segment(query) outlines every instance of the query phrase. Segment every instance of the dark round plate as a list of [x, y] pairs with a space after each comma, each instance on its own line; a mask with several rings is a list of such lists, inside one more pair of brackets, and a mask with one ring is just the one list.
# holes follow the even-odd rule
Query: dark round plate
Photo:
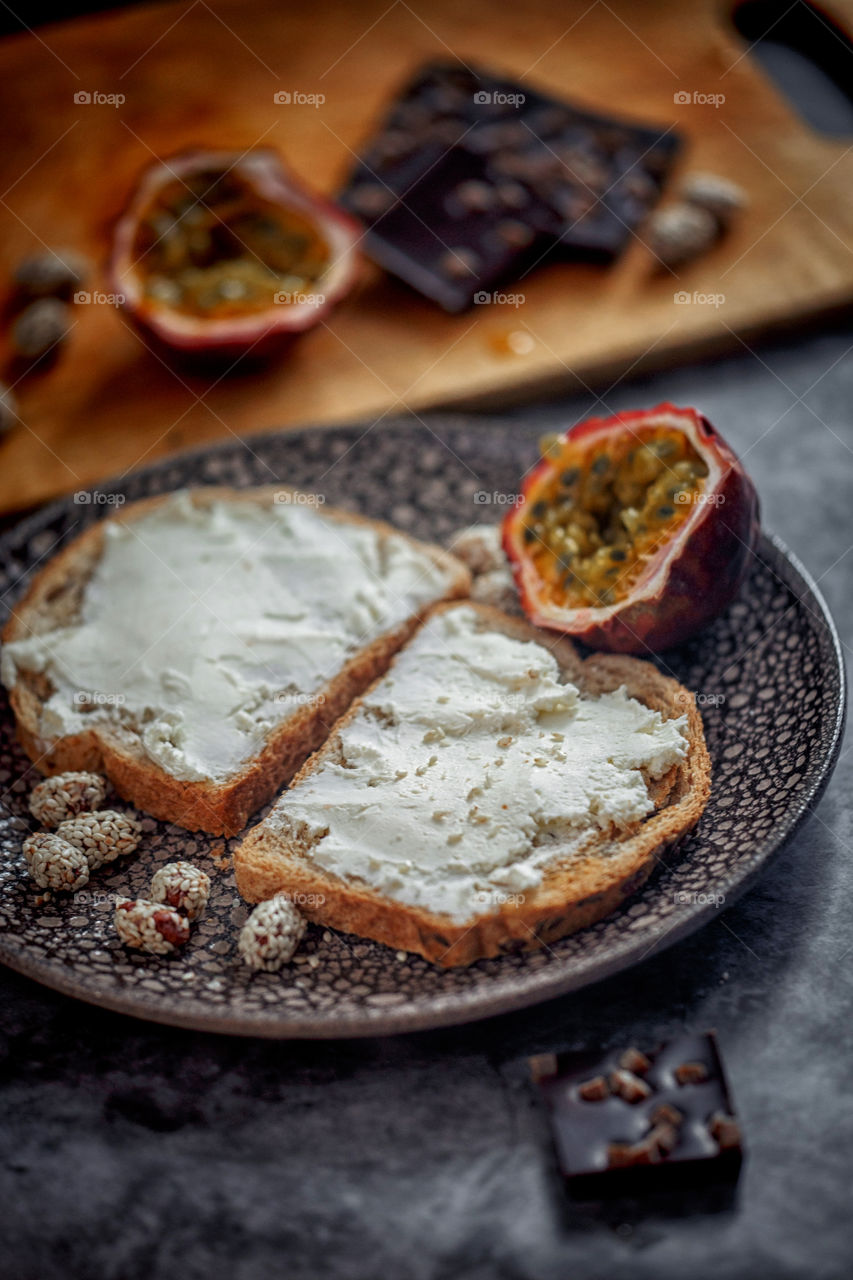
[[[407, 1031], [471, 1020], [532, 1004], [616, 973], [696, 929], [743, 893], [804, 820], [822, 792], [837, 758], [844, 712], [844, 676], [839, 642], [824, 602], [805, 571], [777, 540], [765, 537], [739, 600], [696, 640], [655, 660], [698, 695], [713, 762], [713, 790], [707, 812], [680, 854], [661, 864], [646, 887], [616, 915], [547, 949], [448, 971], [365, 940], [312, 927], [295, 964], [280, 975], [251, 975], [235, 955], [236, 933], [246, 914], [230, 872], [212, 869], [211, 856], [223, 859], [223, 842], [146, 818], [143, 851], [137, 859], [97, 875], [83, 892], [44, 899], [25, 876], [20, 844], [33, 825], [25, 802], [36, 775], [15, 742], [12, 719], [3, 694], [0, 713], [0, 959], [40, 982], [95, 1004], [166, 1023], [230, 1033], [276, 1037], [336, 1037]], [[89, 503], [65, 499], [43, 509], [0, 538], [0, 597], [5, 612], [21, 594], [31, 573], [66, 540], [114, 508], [107, 496], [120, 493], [130, 500], [187, 485], [285, 483], [323, 494], [328, 502], [391, 521], [412, 534], [440, 541], [461, 525], [499, 519], [523, 472], [536, 457], [534, 432], [487, 419], [440, 416], [424, 421], [299, 431], [220, 446], [170, 459], [100, 489]], [[116, 895], [144, 896], [156, 866], [174, 858], [190, 859], [215, 872], [210, 906], [181, 955], [165, 959], [128, 953], [113, 934], [111, 902]]]

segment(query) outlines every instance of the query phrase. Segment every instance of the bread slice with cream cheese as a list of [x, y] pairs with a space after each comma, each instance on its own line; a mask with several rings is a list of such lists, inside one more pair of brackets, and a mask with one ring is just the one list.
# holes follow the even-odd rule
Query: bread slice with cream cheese
[[274, 487], [250, 490], [202, 488], [136, 502], [90, 528], [60, 551], [34, 579], [3, 630], [0, 666], [24, 749], [47, 775], [74, 768], [105, 772], [121, 796], [157, 818], [214, 834], [235, 834], [320, 745], [345, 709], [381, 672], [435, 602], [467, 595], [471, 576], [459, 561], [438, 547], [415, 541], [385, 524], [327, 508], [315, 496]]
[[350, 708], [323, 747], [305, 764], [263, 822], [248, 833], [234, 854], [238, 888], [250, 903], [285, 893], [317, 922], [419, 954], [443, 967], [510, 952], [542, 947], [611, 913], [646, 880], [657, 860], [682, 841], [700, 818], [710, 794], [710, 765], [699, 713], [689, 692], [647, 662], [617, 654], [581, 659], [573, 645], [481, 604], [438, 605], [386, 671]]

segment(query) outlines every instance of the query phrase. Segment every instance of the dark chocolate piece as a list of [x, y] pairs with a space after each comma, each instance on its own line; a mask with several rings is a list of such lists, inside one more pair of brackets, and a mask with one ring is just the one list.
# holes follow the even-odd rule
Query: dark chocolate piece
[[[461, 310], [492, 285], [519, 274], [528, 265], [550, 254], [610, 260], [621, 252], [636, 227], [656, 202], [680, 142], [674, 133], [605, 117], [537, 93], [528, 87], [457, 63], [437, 63], [421, 68], [392, 105], [381, 128], [363, 152], [339, 199], [367, 225], [366, 249], [377, 262], [451, 311]], [[462, 273], [454, 268], [460, 250], [477, 258], [474, 273]]]
[[560, 1054], [544, 1056], [536, 1079], [551, 1117], [559, 1165], [572, 1193], [582, 1198], [630, 1195], [666, 1188], [736, 1178], [742, 1158], [741, 1137], [713, 1033], [702, 1035], [687, 1034], [645, 1053], [633, 1048], [597, 1053]]
[[477, 77], [461, 64], [428, 64], [416, 74], [392, 105], [379, 131], [368, 144], [350, 177], [341, 201], [369, 224], [372, 220], [361, 207], [363, 188], [379, 185], [389, 193], [392, 204], [422, 178], [451, 145], [460, 140], [470, 127], [468, 115], [477, 87]]
[[490, 290], [515, 271], [534, 245], [535, 237], [523, 221], [500, 210], [465, 208], [459, 192], [482, 185], [492, 191], [491, 185], [483, 181], [485, 169], [482, 157], [469, 156], [457, 148], [450, 148], [434, 165], [431, 170], [388, 211], [373, 221], [365, 237], [365, 248], [378, 263], [451, 313], [468, 308], [477, 294]]

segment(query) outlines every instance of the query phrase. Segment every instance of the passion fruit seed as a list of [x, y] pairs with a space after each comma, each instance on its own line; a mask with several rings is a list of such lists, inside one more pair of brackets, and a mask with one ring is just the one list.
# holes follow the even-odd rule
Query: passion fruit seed
[[27, 257], [20, 262], [13, 274], [13, 282], [31, 298], [54, 296], [67, 296], [84, 285], [91, 272], [91, 264], [85, 256], [73, 249], [61, 248]]
[[71, 312], [67, 305], [54, 297], [41, 299], [29, 304], [16, 319], [11, 331], [11, 344], [15, 352], [29, 359], [38, 359], [63, 341], [71, 328]]
[[563, 446], [561, 436], [556, 433], [548, 433], [540, 438], [539, 446], [541, 457], [552, 460], [557, 459], [561, 456]]
[[672, 457], [676, 451], [676, 444], [671, 440], [666, 440], [652, 441], [646, 446], [654, 456], [663, 459]]
[[182, 299], [182, 289], [176, 281], [165, 276], [153, 276], [146, 281], [146, 293], [153, 300], [169, 306], [176, 306]]

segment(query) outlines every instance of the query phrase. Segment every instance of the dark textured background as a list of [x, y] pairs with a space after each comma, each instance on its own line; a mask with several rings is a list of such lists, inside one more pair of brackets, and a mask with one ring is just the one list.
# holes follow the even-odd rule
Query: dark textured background
[[[848, 1277], [851, 1271], [853, 1154], [853, 924], [853, 838], [849, 755], [843, 754], [835, 778], [811, 822], [751, 893], [697, 935], [617, 979], [518, 1015], [446, 1032], [349, 1043], [285, 1044], [231, 1040], [151, 1026], [76, 1004], [5, 971], [0, 976], [3, 1156], [0, 1180], [0, 1280], [249, 1280], [287, 1275], [291, 1280], [598, 1280]], [[715, 1212], [691, 1202], [598, 1216], [567, 1205], [554, 1178], [546, 1127], [525, 1078], [528, 1053], [602, 1043], [650, 1043], [681, 1028], [717, 1028], [750, 1151], [734, 1206]], [[613, 388], [602, 399], [614, 410], [666, 399], [700, 406], [744, 456], [763, 497], [765, 525], [783, 537], [819, 581], [847, 642], [853, 633], [851, 481], [853, 477], [853, 331], [844, 329], [744, 351], [731, 359]], [[589, 398], [517, 412], [549, 430], [597, 407]], [[808, 82], [810, 105], [821, 97]]]

